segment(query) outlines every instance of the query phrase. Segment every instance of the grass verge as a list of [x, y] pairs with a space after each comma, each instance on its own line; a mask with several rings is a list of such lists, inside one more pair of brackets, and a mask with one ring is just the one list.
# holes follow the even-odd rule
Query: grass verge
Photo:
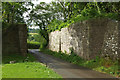
[[77, 55], [72, 52], [70, 55], [60, 52], [62, 51], [58, 52], [53, 51], [46, 49], [42, 50], [41, 52], [52, 55], [56, 57], [60, 58], [71, 63], [86, 67], [97, 71], [110, 74], [117, 77], [120, 77], [120, 71], [117, 70], [120, 69], [120, 65], [118, 65], [118, 61], [114, 61], [113, 63], [113, 61], [109, 59], [107, 60], [103, 58], [96, 57], [96, 59], [90, 60], [86, 60], [82, 59]]
[[[3, 56], [3, 60], [2, 63], [3, 61], [2, 68], [2, 78], [61, 78], [61, 76], [57, 74], [52, 70], [44, 65], [44, 64], [37, 62], [35, 58], [34, 58], [32, 54], [28, 54], [27, 57], [22, 57], [21, 55], [13, 54], [15, 55], [11, 55]], [[10, 63], [11, 61], [15, 61], [14, 63]]]

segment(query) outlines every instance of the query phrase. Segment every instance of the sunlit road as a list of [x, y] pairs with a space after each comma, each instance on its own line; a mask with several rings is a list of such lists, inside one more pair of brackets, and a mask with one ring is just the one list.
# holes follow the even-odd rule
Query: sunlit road
[[37, 49], [31, 49], [33, 50], [29, 50], [29, 52], [33, 53], [35, 57], [36, 57], [38, 61], [43, 63], [47, 65], [49, 68], [53, 69], [53, 70], [64, 78], [67, 78], [64, 80], [117, 80], [119, 79], [115, 79], [113, 76], [106, 74], [95, 71], [79, 66], [69, 63], [60, 59], [54, 57], [50, 55], [39, 52], [39, 50]]

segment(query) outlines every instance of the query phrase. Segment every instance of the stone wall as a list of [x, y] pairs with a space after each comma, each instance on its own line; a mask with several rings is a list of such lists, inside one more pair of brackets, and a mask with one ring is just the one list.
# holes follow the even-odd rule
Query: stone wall
[[[48, 36], [52, 38], [51, 39], [49, 42], [49, 46], [50, 45], [52, 46], [48, 48], [54, 51], [59, 51], [60, 49], [60, 33], [61, 35], [60, 31], [56, 31], [54, 32], [53, 32]], [[53, 37], [53, 35], [54, 35], [54, 36]]]
[[10, 27], [6, 29], [3, 30], [2, 35], [2, 53], [3, 55], [8, 54], [18, 54], [16, 53], [21, 54], [24, 56], [26, 55], [27, 51], [27, 28], [25, 24], [13, 24], [15, 25], [10, 25]]
[[67, 28], [62, 28], [61, 31], [55, 31], [50, 33], [49, 36], [49, 49], [53, 50], [54, 51], [58, 51], [67, 52], [69, 55], [70, 51], [71, 53], [70, 48], [73, 48], [74, 52], [80, 56], [81, 57], [85, 59], [92, 59], [99, 55], [100, 56], [106, 56], [104, 55], [110, 56], [115, 59], [118, 57], [118, 45], [120, 41], [119, 41], [120, 39], [119, 34], [120, 36], [119, 30], [119, 26], [118, 21], [112, 20], [105, 18], [97, 18], [99, 19], [94, 19], [83, 21], [81, 23], [81, 21], [71, 25]]

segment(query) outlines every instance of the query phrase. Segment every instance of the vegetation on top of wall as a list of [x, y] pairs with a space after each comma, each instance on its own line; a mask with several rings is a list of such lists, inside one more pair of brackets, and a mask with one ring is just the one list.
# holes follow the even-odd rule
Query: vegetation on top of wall
[[48, 28], [48, 32], [51, 32], [56, 30], [60, 30], [65, 27], [69, 27], [70, 25], [79, 21], [82, 21], [90, 19], [89, 18], [87, 15], [86, 17], [82, 16], [79, 15], [74, 18], [70, 18], [72, 19], [68, 20], [65, 22], [61, 20], [56, 20], [56, 19], [51, 22], [48, 26], [49, 30]]
[[86, 67], [100, 72], [104, 72], [118, 77], [119, 76], [120, 78], [120, 72], [117, 70], [120, 69], [120, 65], [118, 65], [118, 61], [111, 61], [113, 60], [106, 58], [108, 59], [98, 57], [97, 55], [96, 58], [96, 59], [89, 60], [85, 60], [81, 58], [76, 54], [75, 54], [72, 50], [70, 55], [69, 55], [60, 51], [60, 52], [53, 51], [47, 49], [41, 50], [41, 52], [52, 55], [58, 58], [62, 59], [71, 63]]
[[[112, 3], [106, 2], [107, 3], [103, 2], [63, 2], [56, 1], [49, 3], [50, 4], [44, 2], [40, 2], [40, 4], [33, 7], [35, 5], [31, 2], [26, 3], [24, 2], [3, 2], [2, 5], [2, 22], [7, 23], [26, 23], [28, 27], [29, 26], [39, 26], [40, 33], [43, 38], [47, 41], [47, 45], [49, 41], [48, 34], [48, 32], [55, 31], [55, 30], [59, 30], [64, 27], [68, 27], [71, 24], [76, 22], [80, 20], [86, 20], [90, 18], [94, 18], [98, 16], [109, 17], [113, 19], [115, 19], [120, 20], [119, 16], [117, 15], [120, 15], [120, 6], [119, 4], [120, 2], [110, 2]], [[25, 12], [29, 12], [30, 13], [26, 16], [23, 16]], [[28, 18], [29, 20], [24, 21], [24, 17]], [[32, 7], [31, 9], [27, 7], [28, 6]]]
[[30, 18], [28, 21], [28, 23], [30, 23], [34, 22], [34, 23], [35, 26], [39, 26], [40, 30], [41, 37], [42, 35], [44, 39], [46, 39], [48, 45], [49, 40], [48, 33], [56, 30], [61, 30], [61, 28], [66, 27], [67, 27], [71, 24], [81, 20], [83, 21], [84, 20], [100, 17], [108, 17], [113, 19], [120, 20], [119, 15], [120, 15], [119, 11], [120, 13], [120, 7], [119, 9], [120, 5], [119, 4], [120, 2], [115, 2], [117, 3], [111, 2], [112, 3], [106, 2], [107, 3], [103, 2], [62, 2], [56, 1], [49, 3], [50, 4], [43, 2], [42, 2], [34, 8], [33, 7], [29, 14]]
[[61, 20], [57, 20], [55, 19], [51, 22], [50, 23], [48, 26], [48, 32], [52, 32], [56, 30], [61, 30], [63, 28], [68, 27], [72, 24], [74, 23], [75, 25], [76, 22], [83, 21], [90, 19], [101, 18], [108, 18], [117, 20], [118, 16], [118, 14], [116, 13], [108, 13], [96, 14], [93, 16], [94, 15], [87, 16], [86, 14], [88, 13], [84, 11], [82, 11], [81, 15], [77, 15], [77, 16], [70, 19], [65, 22]]

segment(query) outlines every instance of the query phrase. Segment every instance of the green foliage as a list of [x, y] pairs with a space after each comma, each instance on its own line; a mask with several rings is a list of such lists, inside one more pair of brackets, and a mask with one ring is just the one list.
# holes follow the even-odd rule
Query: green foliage
[[72, 51], [70, 55], [69, 55], [62, 52], [61, 51], [57, 52], [46, 49], [42, 50], [41, 51], [43, 52], [54, 56], [62, 59], [72, 63], [76, 63], [75, 64], [79, 62], [80, 63], [84, 62], [84, 60], [82, 59], [77, 55], [73, 52]]
[[61, 28], [68, 27], [72, 24], [80, 21], [88, 20], [90, 17], [89, 16], [87, 17], [86, 15], [86, 17], [78, 15], [78, 16], [75, 17], [70, 19], [71, 20], [67, 20], [67, 22], [64, 22], [60, 20], [56, 20], [56, 19], [51, 22], [47, 27], [48, 27], [48, 32], [51, 32], [57, 30], [61, 30]]
[[81, 15], [84, 16], [88, 16], [92, 18], [98, 16], [99, 15], [98, 11], [94, 8], [92, 9], [86, 9], [82, 10]]
[[46, 48], [48, 44], [48, 34], [44, 32], [43, 31], [41, 35], [40, 33], [40, 47], [38, 48], [42, 49]]
[[23, 2], [3, 2], [2, 5], [2, 14], [3, 12], [2, 17], [2, 22], [8, 23], [12, 23], [10, 24], [15, 23], [25, 23], [23, 17], [24, 19], [23, 14], [23, 13], [27, 11], [27, 8], [24, 6], [22, 6], [26, 4]]
[[49, 39], [48, 33], [46, 29], [42, 30], [40, 30], [40, 34], [39, 32], [40, 36], [41, 39], [43, 39], [39, 42], [43, 42], [44, 39], [46, 46], [47, 46]]
[[40, 40], [40, 42], [31, 41], [27, 41], [28, 49], [40, 49], [38, 48], [42, 49], [46, 47], [46, 40], [45, 39], [41, 37]]
[[39, 29], [28, 29], [28, 32], [31, 33], [39, 33]]
[[35, 35], [35, 33], [31, 34], [33, 33], [28, 33], [28, 41], [39, 42], [40, 42], [40, 35], [36, 33]]
[[39, 49], [40, 45], [40, 42], [27, 41], [27, 45], [28, 49]]
[[[18, 78], [18, 79], [19, 80], [19, 78], [60, 78], [59, 80], [62, 80], [60, 75], [59, 75], [49, 68], [48, 68], [44, 65], [38, 62], [28, 62], [26, 63], [22, 63], [8, 64], [2, 66], [2, 78]], [[38, 79], [34, 79], [36, 80]], [[54, 79], [50, 79], [52, 80]]]
[[46, 49], [42, 50], [41, 51], [47, 54], [53, 55], [54, 56], [58, 58], [60, 58], [71, 63], [86, 67], [88, 68], [102, 72], [107, 72], [105, 73], [111, 74], [115, 76], [120, 76], [120, 74], [118, 70], [118, 69], [120, 66], [119, 64], [118, 66], [118, 61], [113, 61], [109, 59], [101, 58], [97, 56], [96, 59], [88, 60], [81, 59], [81, 58], [72, 51], [72, 48], [71, 50], [71, 54], [67, 54], [60, 51], [61, 52], [57, 52]]
[[[34, 8], [33, 7], [29, 15], [30, 17], [31, 18], [27, 21], [30, 25], [32, 21], [33, 23], [34, 21], [35, 26], [39, 26], [40, 28], [40, 35], [44, 38], [46, 42], [46, 47], [49, 42], [49, 40], [48, 33], [49, 33], [56, 30], [61, 30], [61, 28], [68, 27], [70, 27], [68, 26], [79, 21], [82, 21], [94, 18], [101, 17], [107, 17], [113, 19], [119, 20], [119, 11], [120, 11], [119, 7], [119, 3], [110, 3], [106, 2], [108, 3], [100, 2], [83, 2], [85, 3], [81, 2], [62, 2], [56, 1], [58, 2], [51, 2], [50, 4], [43, 2], [42, 2]], [[44, 45], [41, 45], [41, 49], [43, 46]]]
[[[114, 20], [118, 20], [118, 13], [111, 13], [105, 14], [107, 13], [103, 14], [105, 13], [101, 14], [101, 16], [106, 17]], [[104, 15], [105, 16], [103, 16], [103, 15]]]
[[[59, 30], [64, 27], [67, 26], [68, 26], [72, 23], [76, 22], [77, 21], [75, 20], [80, 21], [75, 18], [80, 18], [80, 20], [85, 20], [85, 19], [81, 19], [81, 17], [83, 18], [83, 17], [87, 18], [104, 17], [108, 17], [113, 19], [117, 19], [117, 21], [119, 17], [118, 16], [119, 13], [118, 13], [120, 9], [119, 10], [118, 4], [120, 3], [111, 3], [95, 2], [83, 2], [85, 3], [77, 2], [51, 2], [50, 4], [44, 3], [40, 3], [40, 5], [36, 6], [36, 8], [32, 10], [31, 17], [34, 21], [35, 22], [37, 23], [35, 24], [41, 27], [41, 29], [44, 28], [48, 29], [49, 32], [57, 30]], [[41, 13], [40, 14], [36, 14], [37, 11], [41, 11]], [[77, 16], [82, 16], [80, 17]], [[46, 6], [43, 6], [44, 5]]]
[[[35, 58], [31, 53], [30, 55], [29, 53], [27, 57], [20, 56], [22, 55], [12, 54], [14, 55], [7, 55], [3, 57], [2, 73], [2, 78], [19, 78], [17, 79], [22, 78], [61, 78], [58, 80], [63, 80], [61, 79], [62, 77], [54, 72], [54, 71], [49, 68], [48, 68], [43, 64], [38, 62], [37, 63]], [[10, 64], [7, 62], [14, 60], [17, 62], [15, 63]], [[29, 60], [25, 62], [24, 60], [27, 58]]]
[[75, 24], [77, 22], [86, 20], [90, 19], [94, 19], [100, 17], [113, 19], [117, 20], [118, 18], [118, 14], [116, 13], [106, 13], [98, 14], [96, 10], [94, 9], [90, 10], [83, 10], [81, 13], [81, 15], [77, 15], [77, 16], [70, 19], [65, 22], [64, 22], [60, 20], [56, 20], [56, 19], [51, 22], [50, 23], [47, 27], [48, 27], [48, 32], [51, 32], [56, 30], [60, 30], [65, 27], [69, 27], [70, 25], [74, 23]]
[[38, 48], [42, 49], [46, 47], [47, 46], [47, 42], [45, 38], [40, 34], [36, 33], [29, 33], [28, 40], [27, 41], [29, 50], [30, 49], [40, 49]]
[[36, 61], [35, 57], [32, 56], [34, 55], [29, 54], [28, 53], [26, 57], [25, 57], [21, 55], [16, 53], [16, 54], [3, 55], [2, 58], [2, 64], [4, 65], [5, 64], [9, 64], [10, 61], [16, 61], [16, 63], [21, 63], [27, 58], [28, 58], [28, 62], [31, 62]]

